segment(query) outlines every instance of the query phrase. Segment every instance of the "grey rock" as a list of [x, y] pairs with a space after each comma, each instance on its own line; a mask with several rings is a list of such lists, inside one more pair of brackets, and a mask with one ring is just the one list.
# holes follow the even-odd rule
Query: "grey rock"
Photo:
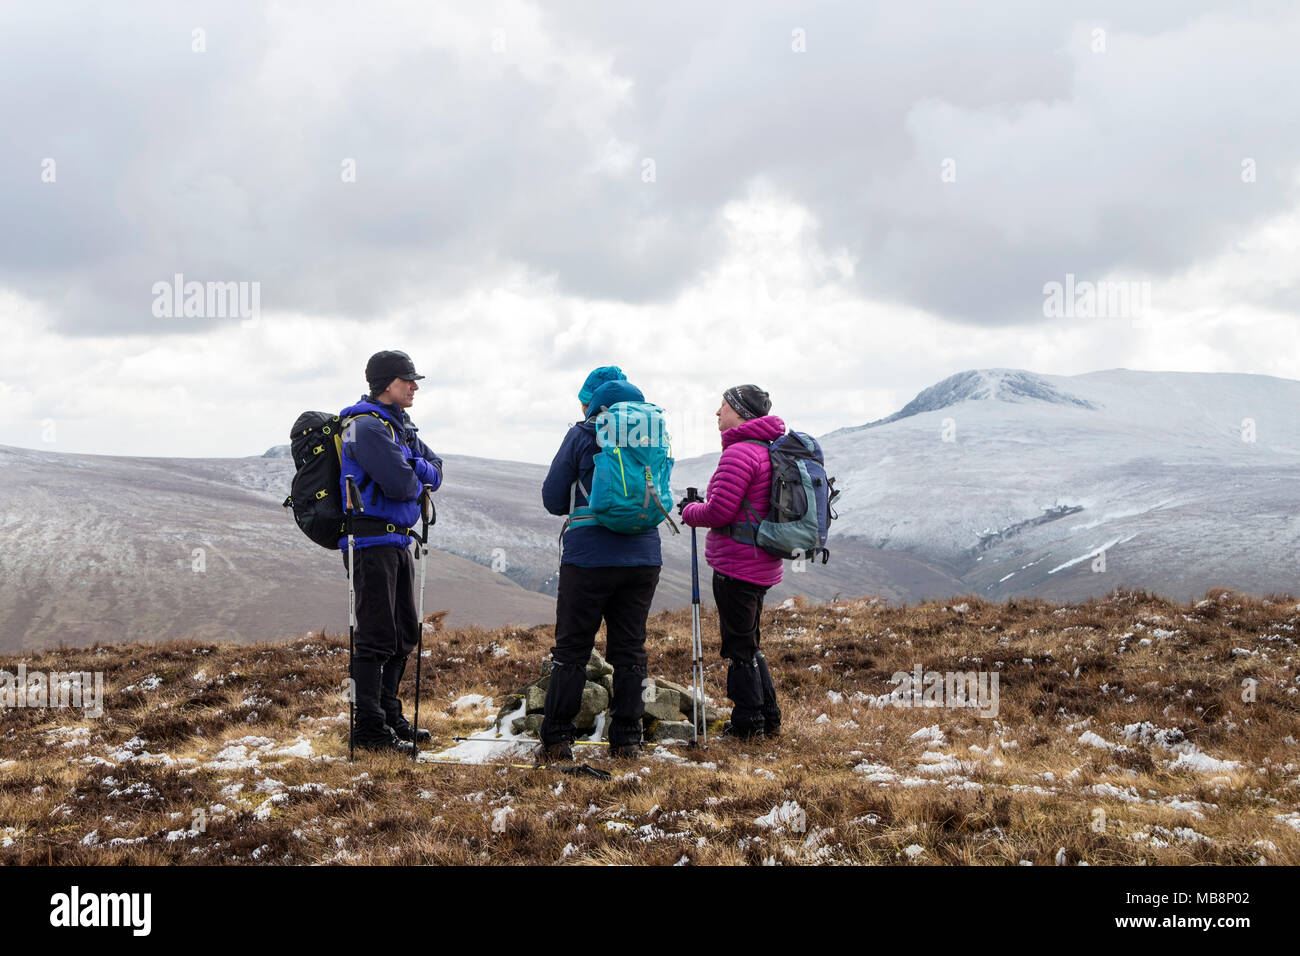
[[597, 716], [609, 707], [610, 697], [604, 687], [597, 683], [589, 682], [584, 687], [579, 712], [572, 724], [580, 730], [594, 728]]
[[[704, 712], [703, 719], [708, 724], [710, 734], [714, 733], [714, 727], [716, 726], [720, 732], [722, 726], [730, 716], [730, 711], [720, 711], [712, 707], [706, 707]], [[688, 711], [687, 715], [687, 723], [690, 723], [689, 706], [689, 702], [687, 702]]]
[[547, 689], [536, 684], [532, 684], [525, 688], [527, 704], [527, 713], [543, 712], [547, 693]]
[[680, 695], [674, 690], [656, 685], [654, 689], [653, 698], [645, 701], [645, 714], [662, 721], [679, 721], [681, 717], [681, 708]]
[[653, 720], [647, 727], [647, 737], [652, 740], [667, 740], [692, 741], [694, 737], [694, 729], [690, 721]]
[[[709, 738], [720, 736], [730, 714], [718, 714], [710, 709], [707, 730]], [[687, 721], [688, 725], [691, 722]]]
[[529, 714], [524, 717], [515, 719], [512, 723], [512, 732], [516, 734], [522, 734], [527, 733], [535, 735], [539, 733], [543, 719], [543, 714]]
[[[692, 717], [693, 709], [693, 692], [691, 688], [661, 677], [656, 679], [656, 683], [659, 687], [678, 693], [680, 712], [688, 720]], [[711, 720], [716, 715], [713, 708], [709, 708], [709, 716]]]
[[684, 698], [688, 705], [692, 693], [691, 688], [659, 676], [654, 680], [658, 687], [672, 690], [678, 693], [680, 697]]
[[613, 675], [613, 667], [597, 652], [593, 650], [587, 665], [587, 679], [590, 681], [599, 681], [601, 677], [607, 674]]
[[498, 713], [495, 724], [498, 733], [501, 729], [502, 723], [511, 713], [517, 709], [519, 705], [524, 699], [523, 695], [519, 693], [515, 693], [508, 696]]
[[[729, 715], [729, 711], [720, 711], [714, 706], [695, 702], [692, 695], [690, 688], [682, 688], [679, 694], [679, 702], [681, 718], [689, 721], [700, 716], [701, 710], [705, 719], [711, 722], [717, 720], [725, 720]], [[661, 679], [657, 682], [662, 686], [670, 686], [675, 689], [680, 685], [674, 685]]]

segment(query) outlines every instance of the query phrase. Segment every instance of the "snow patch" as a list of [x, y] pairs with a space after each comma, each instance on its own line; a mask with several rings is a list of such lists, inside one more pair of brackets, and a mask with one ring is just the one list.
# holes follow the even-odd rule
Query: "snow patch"
[[1115, 546], [1132, 540], [1136, 534], [1125, 537], [1117, 537], [1103, 544], [1089, 552], [1065, 562], [1048, 571], [1049, 576], [1060, 571], [1096, 557]]
[[937, 724], [919, 730], [910, 735], [909, 739], [916, 741], [924, 741], [936, 743], [941, 743], [945, 742], [945, 735]]
[[801, 833], [805, 832], [807, 821], [806, 811], [795, 801], [788, 801], [773, 807], [769, 813], [755, 819], [757, 825], [766, 829], [779, 830], [788, 828], [794, 832]]
[[1240, 762], [1216, 759], [1194, 748], [1181, 754], [1169, 765], [1172, 770], [1187, 769], [1202, 773], [1214, 773], [1235, 771], [1241, 767]]

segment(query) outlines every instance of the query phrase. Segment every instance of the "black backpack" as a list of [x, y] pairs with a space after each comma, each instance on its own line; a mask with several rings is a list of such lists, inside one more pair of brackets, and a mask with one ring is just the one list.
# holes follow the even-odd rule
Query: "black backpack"
[[[291, 453], [296, 469], [288, 496], [282, 506], [292, 508], [295, 521], [303, 532], [318, 545], [336, 551], [339, 539], [347, 533], [344, 504], [340, 494], [343, 430], [350, 419], [319, 411], [307, 411], [298, 416], [290, 432]], [[354, 532], [361, 537], [387, 533], [392, 528], [381, 521], [354, 517]], [[380, 416], [374, 415], [386, 424], [391, 434], [393, 427]], [[412, 535], [411, 529], [396, 529]]]

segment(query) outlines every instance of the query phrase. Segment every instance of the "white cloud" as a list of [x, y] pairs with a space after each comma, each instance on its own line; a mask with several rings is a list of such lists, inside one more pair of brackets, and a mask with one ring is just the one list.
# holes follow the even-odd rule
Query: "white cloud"
[[1261, 305], [1231, 307], [1231, 296], [1262, 283], [1278, 289], [1297, 277], [1299, 258], [1260, 249], [1295, 248], [1300, 236], [1300, 214], [1277, 217], [1233, 251], [1158, 288], [1150, 315], [1132, 319], [1063, 319], [1045, 325], [976, 330], [914, 309], [865, 300], [852, 280], [854, 265], [844, 248], [825, 248], [812, 212], [761, 183], [721, 212], [728, 247], [720, 262], [669, 303], [640, 305], [578, 299], [557, 291], [553, 281], [516, 268], [435, 309], [404, 309], [364, 322], [268, 312], [254, 328], [226, 327], [161, 337], [66, 338], [41, 321], [39, 307], [9, 294], [0, 300], [0, 325], [24, 328], [24, 362], [4, 369], [0, 443], [37, 446], [43, 419], [58, 422], [56, 451], [197, 456], [254, 454], [283, 441], [300, 410], [341, 407], [362, 392], [365, 357], [381, 348], [404, 347], [427, 377], [411, 415], [438, 451], [547, 462], [577, 410], [576, 390], [590, 367], [613, 362], [671, 413], [678, 457], [713, 451], [718, 443], [713, 415], [725, 387], [750, 380], [770, 390], [776, 412], [799, 428], [818, 433], [888, 415], [928, 384], [963, 368], [998, 366], [1069, 375], [1106, 367], [1267, 372], [1300, 379], [1300, 350], [1276, 346], [1297, 340], [1295, 319]]

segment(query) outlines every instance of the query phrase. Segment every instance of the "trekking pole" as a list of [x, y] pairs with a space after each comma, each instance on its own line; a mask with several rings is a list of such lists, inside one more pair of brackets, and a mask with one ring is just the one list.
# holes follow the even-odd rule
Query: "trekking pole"
[[525, 770], [549, 770], [571, 776], [589, 777], [600, 780], [607, 781], [612, 778], [611, 772], [585, 764], [533, 764], [498, 762], [469, 763], [455, 760], [447, 760], [433, 757], [421, 762], [425, 764], [436, 764], [463, 767], [501, 767]]
[[[431, 484], [424, 484], [421, 496], [422, 533], [416, 547], [416, 556], [420, 563], [420, 580], [417, 624], [418, 632], [417, 663], [415, 679], [415, 692], [414, 721], [412, 729], [412, 752], [413, 760], [418, 760], [419, 709], [421, 674], [422, 644], [424, 620], [424, 601], [428, 553], [427, 539], [431, 520], [432, 504], [430, 497], [432, 490]], [[432, 515], [436, 521], [436, 511]]]
[[348, 475], [345, 480], [345, 520], [348, 542], [349, 633], [349, 761], [354, 761], [355, 713], [355, 700], [354, 647], [356, 622], [354, 576], [354, 502], [357, 511], [364, 512], [364, 506], [355, 485], [354, 476]]
[[[455, 736], [451, 739], [455, 742], [485, 742], [499, 744], [503, 744], [535, 746], [541, 741], [532, 739], [484, 737], [478, 736]], [[588, 741], [576, 740], [570, 742], [572, 746], [609, 746], [609, 741]]]
[[[707, 749], [707, 713], [704, 703], [704, 683], [698, 564], [697, 529], [692, 526], [691, 551], [692, 598], [692, 694], [693, 738], [691, 747]], [[687, 487], [686, 503], [703, 501], [695, 487]], [[703, 723], [703, 744], [700, 732]]]

